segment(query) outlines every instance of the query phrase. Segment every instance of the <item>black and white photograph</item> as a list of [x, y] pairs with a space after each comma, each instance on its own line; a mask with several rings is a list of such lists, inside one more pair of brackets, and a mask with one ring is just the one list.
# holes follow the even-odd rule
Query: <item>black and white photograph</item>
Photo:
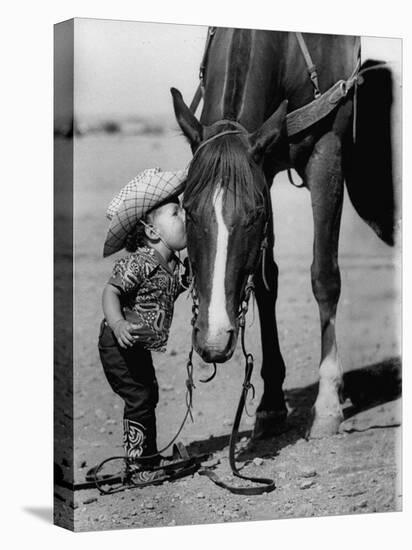
[[268, 29], [187, 24], [75, 17], [54, 25], [54, 524], [76, 532], [233, 523], [402, 511], [402, 169], [402, 38], [314, 32], [310, 25], [301, 31]]

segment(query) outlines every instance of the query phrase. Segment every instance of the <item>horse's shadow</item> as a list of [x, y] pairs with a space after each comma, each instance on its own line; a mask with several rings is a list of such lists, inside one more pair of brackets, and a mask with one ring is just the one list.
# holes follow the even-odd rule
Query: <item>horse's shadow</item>
[[[401, 396], [401, 358], [395, 357], [378, 363], [368, 365], [359, 369], [345, 373], [342, 398], [347, 405], [344, 409], [344, 416], [345, 420], [361, 412], [396, 399]], [[287, 431], [268, 439], [257, 441], [250, 440], [247, 446], [238, 453], [237, 459], [243, 461], [250, 460], [257, 456], [264, 457], [275, 457], [282, 448], [293, 444], [305, 437], [312, 408], [318, 392], [318, 383], [299, 388], [293, 388], [285, 392], [289, 410], [287, 425]], [[189, 444], [188, 449], [191, 454], [216, 453], [229, 445], [230, 435], [223, 435], [199, 441], [194, 441]], [[252, 431], [241, 431], [238, 439], [251, 437]]]

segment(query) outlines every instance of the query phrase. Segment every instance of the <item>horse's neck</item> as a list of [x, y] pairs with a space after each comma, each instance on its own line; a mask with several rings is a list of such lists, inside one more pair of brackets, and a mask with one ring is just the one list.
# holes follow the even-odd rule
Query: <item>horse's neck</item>
[[[256, 130], [286, 97], [289, 101], [289, 111], [299, 108], [313, 99], [313, 88], [308, 73], [308, 69], [294, 33], [271, 31], [232, 29], [218, 29], [212, 43], [209, 53], [206, 71], [206, 90], [201, 122], [207, 125], [222, 119], [235, 119], [250, 131]], [[339, 79], [349, 77], [353, 70], [356, 62], [356, 37], [342, 36], [305, 34], [305, 40], [313, 60], [317, 66], [321, 91], [325, 91]]]
[[277, 76], [280, 66], [277, 62], [275, 54], [276, 48], [274, 41], [279, 41], [280, 33], [270, 33], [262, 31], [235, 29], [218, 29], [209, 52], [206, 74], [205, 91], [205, 100], [201, 120], [202, 124], [209, 125], [218, 120], [227, 119], [237, 120], [251, 132], [262, 124], [280, 99], [276, 97], [279, 92], [275, 84], [278, 80]]

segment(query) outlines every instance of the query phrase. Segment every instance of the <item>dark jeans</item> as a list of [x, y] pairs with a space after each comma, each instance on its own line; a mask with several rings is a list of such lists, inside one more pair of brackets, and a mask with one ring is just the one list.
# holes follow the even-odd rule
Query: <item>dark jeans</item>
[[104, 320], [100, 328], [98, 346], [101, 360], [106, 377], [111, 387], [124, 401], [124, 418], [138, 422], [144, 429], [145, 435], [144, 454], [153, 454], [157, 452], [156, 441], [156, 425], [155, 410], [159, 397], [158, 385], [150, 351], [146, 350], [138, 345], [125, 349], [120, 347], [113, 332]]

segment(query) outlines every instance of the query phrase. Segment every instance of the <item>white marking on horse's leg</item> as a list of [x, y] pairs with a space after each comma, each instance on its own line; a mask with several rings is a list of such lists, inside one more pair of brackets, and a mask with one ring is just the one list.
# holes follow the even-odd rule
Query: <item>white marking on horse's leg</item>
[[343, 373], [337, 349], [335, 330], [335, 318], [331, 317], [323, 331], [322, 338], [322, 355], [319, 370], [319, 386], [318, 395], [314, 407], [314, 421], [309, 435], [313, 438], [327, 436], [337, 432], [339, 425], [343, 418], [339, 394], [342, 383]]
[[228, 231], [223, 218], [223, 191], [222, 187], [218, 187], [215, 192], [213, 198], [214, 208], [217, 224], [216, 254], [213, 269], [211, 296], [208, 313], [208, 320], [209, 328], [207, 340], [209, 344], [212, 344], [222, 332], [227, 332], [231, 327], [226, 308], [226, 302], [225, 281], [228, 241]]

